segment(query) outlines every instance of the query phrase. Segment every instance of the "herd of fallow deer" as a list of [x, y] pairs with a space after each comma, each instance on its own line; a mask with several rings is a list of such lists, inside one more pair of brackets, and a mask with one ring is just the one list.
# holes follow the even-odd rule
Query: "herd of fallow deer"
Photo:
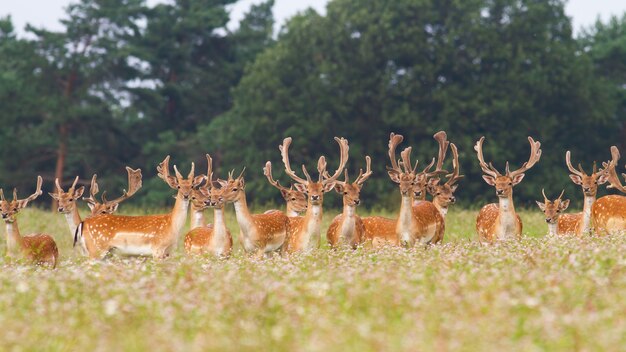
[[[194, 163], [186, 178], [174, 167], [174, 175], [170, 174], [169, 155], [157, 166], [158, 176], [176, 192], [174, 207], [169, 214], [134, 216], [114, 215], [119, 203], [135, 194], [142, 186], [141, 170], [127, 167], [128, 190], [115, 200], [107, 200], [104, 192], [99, 202], [96, 197], [99, 191], [96, 175], [91, 180], [89, 197], [83, 197], [85, 186], [77, 187], [78, 176], [66, 192], [55, 179], [56, 191], [50, 194], [58, 203], [58, 212], [65, 214], [71, 238], [78, 253], [93, 259], [102, 259], [112, 253], [166, 258], [176, 246], [189, 212], [191, 216], [190, 231], [184, 236], [184, 250], [187, 255], [206, 254], [224, 258], [232, 254], [233, 240], [224, 218], [224, 209], [227, 203], [233, 203], [240, 232], [238, 238], [244, 251], [258, 257], [311, 251], [321, 245], [323, 195], [334, 190], [343, 197], [343, 211], [332, 220], [326, 234], [329, 245], [333, 248], [379, 247], [387, 245], [408, 247], [440, 243], [443, 239], [448, 206], [455, 202], [456, 183], [464, 177], [460, 175], [457, 146], [449, 142], [443, 130], [433, 136], [438, 144], [438, 156], [418, 172], [418, 163], [411, 160], [412, 147], [406, 147], [397, 159], [396, 149], [404, 137], [391, 132], [388, 148], [390, 164], [387, 168], [390, 179], [399, 185], [401, 199], [400, 210], [395, 218], [373, 216], [361, 218], [357, 213], [361, 189], [372, 174], [370, 156], [365, 156], [365, 173], [362, 168], [352, 183], [346, 170], [349, 154], [348, 140], [335, 137], [339, 150], [339, 165], [332, 175], [328, 172], [326, 158], [322, 155], [317, 162], [318, 179], [313, 178], [302, 164], [303, 179], [291, 168], [289, 154], [292, 138], [285, 138], [279, 149], [285, 172], [294, 182], [288, 189], [273, 178], [271, 160], [266, 163], [263, 172], [271, 185], [279, 189], [286, 202], [286, 211], [269, 210], [261, 214], [252, 214], [246, 200], [244, 170], [236, 178], [231, 171], [226, 180], [214, 178], [211, 156], [206, 154], [208, 168], [206, 174], [196, 175]], [[570, 202], [562, 194], [551, 202], [543, 191], [544, 202], [536, 202], [544, 214], [551, 235], [617, 234], [626, 232], [626, 196], [608, 195], [596, 200], [597, 187], [609, 181], [609, 187], [626, 193], [616, 170], [620, 156], [618, 149], [612, 146], [610, 160], [588, 175], [579, 163], [578, 170], [572, 166], [570, 151], [565, 154], [571, 180], [582, 188], [584, 199], [583, 212], [574, 214], [563, 214]], [[541, 143], [529, 136], [530, 158], [517, 170], [510, 170], [507, 161], [504, 175], [484, 159], [482, 136], [474, 146], [485, 182], [495, 188], [498, 202], [483, 206], [475, 220], [479, 241], [488, 243], [505, 239], [519, 239], [522, 233], [522, 220], [515, 211], [513, 200], [513, 188], [523, 180], [525, 173], [539, 161], [541, 156]], [[6, 200], [0, 188], [0, 209], [6, 225], [8, 255], [55, 267], [58, 257], [58, 248], [52, 236], [46, 234], [20, 235], [16, 219], [17, 213], [41, 194], [42, 178], [38, 176], [35, 194], [20, 200], [15, 189], [11, 201]], [[77, 205], [81, 198], [87, 202], [92, 213], [82, 220]], [[452, 173], [442, 169], [448, 148], [452, 151]], [[214, 209], [213, 224], [207, 224], [203, 212], [208, 208]], [[432, 201], [426, 201], [426, 192], [432, 196]]]

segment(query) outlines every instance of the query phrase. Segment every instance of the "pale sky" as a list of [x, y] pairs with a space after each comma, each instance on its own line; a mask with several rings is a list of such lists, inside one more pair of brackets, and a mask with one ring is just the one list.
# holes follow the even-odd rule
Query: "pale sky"
[[[63, 8], [72, 0], [0, 0], [0, 16], [11, 15], [14, 23], [19, 31], [23, 32], [24, 25], [28, 23], [54, 30], [60, 30], [61, 26], [58, 21], [64, 15]], [[573, 18], [575, 31], [579, 30], [581, 26], [588, 26], [594, 23], [598, 15], [605, 21], [612, 15], [622, 15], [626, 10], [626, 0], [570, 0], [566, 8], [567, 14]], [[319, 12], [324, 13], [327, 0], [275, 0], [274, 13], [279, 25], [283, 24], [286, 19], [311, 6]], [[232, 7], [231, 28], [242, 17], [244, 12], [249, 8], [250, 4], [263, 2], [261, 0], [242, 0]], [[148, 0], [149, 3], [155, 3], [160, 0]]]

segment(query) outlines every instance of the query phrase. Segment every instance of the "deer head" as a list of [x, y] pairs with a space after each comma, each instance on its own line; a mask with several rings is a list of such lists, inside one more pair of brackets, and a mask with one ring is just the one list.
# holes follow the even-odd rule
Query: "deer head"
[[96, 195], [99, 191], [99, 187], [97, 181], [97, 175], [94, 174], [91, 181], [90, 190], [90, 196], [87, 198], [82, 198], [87, 202], [89, 207], [91, 210], [91, 215], [106, 214], [111, 214], [116, 211], [120, 203], [134, 195], [142, 186], [142, 176], [140, 168], [135, 170], [127, 166], [126, 168], [128, 175], [128, 191], [124, 189], [122, 196], [112, 200], [107, 200], [106, 195], [106, 191], [102, 193], [101, 202], [97, 200]]
[[288, 153], [290, 145], [292, 141], [291, 137], [286, 137], [279, 148], [285, 168], [286, 174], [292, 178], [296, 183], [295, 188], [299, 191], [307, 194], [309, 202], [313, 205], [321, 205], [323, 202], [323, 194], [333, 189], [337, 179], [341, 174], [347, 162], [349, 148], [347, 139], [335, 137], [335, 141], [339, 144], [340, 150], [340, 162], [338, 168], [331, 177], [326, 171], [327, 164], [324, 156], [321, 156], [318, 160], [317, 168], [319, 175], [317, 182], [313, 180], [304, 165], [301, 166], [306, 179], [299, 177], [291, 168]]
[[212, 159], [210, 155], [206, 153], [207, 165], [207, 172], [205, 178], [205, 183], [202, 185], [198, 185], [192, 189], [191, 196], [191, 206], [194, 211], [201, 211], [205, 209], [210, 206], [211, 193], [214, 188], [213, 178], [212, 163]]
[[397, 147], [403, 140], [403, 136], [392, 133], [391, 132], [388, 147], [388, 153], [391, 163], [391, 167], [387, 167], [388, 174], [392, 181], [399, 184], [401, 195], [404, 197], [412, 196], [413, 189], [416, 184], [416, 170], [418, 165], [417, 161], [414, 166], [410, 160], [410, 156], [412, 148], [410, 147], [405, 148], [401, 153], [402, 160], [396, 160], [395, 152]]
[[269, 182], [272, 185], [280, 191], [282, 196], [284, 199], [296, 213], [300, 213], [306, 211], [307, 207], [307, 195], [304, 193], [296, 189], [295, 190], [292, 184], [289, 188], [284, 187], [277, 181], [273, 179], [272, 172], [271, 162], [267, 161], [263, 171]]
[[425, 193], [428, 189], [428, 185], [431, 178], [441, 175], [444, 175], [448, 173], [446, 170], [442, 170], [443, 163], [445, 159], [448, 147], [450, 143], [447, 140], [447, 135], [445, 131], [438, 131], [433, 137], [438, 143], [439, 147], [435, 170], [431, 172], [430, 170], [435, 163], [435, 158], [423, 170], [423, 171], [417, 174], [413, 190], [415, 199], [424, 199]]
[[571, 155], [570, 151], [566, 151], [566, 163], [571, 174], [569, 176], [573, 182], [581, 187], [585, 196], [595, 197], [597, 193], [598, 185], [605, 184], [608, 180], [608, 172], [604, 169], [597, 170], [596, 164], [594, 163], [592, 173], [588, 176], [580, 164], [578, 164], [578, 171], [571, 165]]
[[553, 201], [550, 201], [545, 194], [544, 188], [542, 190], [542, 194], [544, 198], [544, 202], [535, 201], [545, 216], [545, 219], [548, 224], [554, 224], [558, 223], [558, 219], [562, 212], [564, 212], [568, 207], [570, 203], [569, 199], [561, 200], [564, 193], [564, 189], [561, 193], [558, 198]]
[[169, 172], [169, 162], [170, 156], [168, 155], [157, 167], [158, 177], [165, 181], [171, 188], [177, 190], [177, 197], [181, 197], [183, 201], [188, 201], [191, 195], [192, 189], [198, 187], [204, 181], [205, 177], [204, 175], [196, 176], [194, 178], [195, 166], [193, 162], [191, 164], [191, 169], [186, 179], [183, 177], [178, 170], [176, 165], [174, 165], [175, 176], [171, 176]]
[[453, 170], [452, 174], [447, 175], [448, 180], [444, 184], [440, 184], [440, 178], [433, 178], [429, 180], [427, 190], [433, 196], [439, 198], [444, 206], [455, 203], [456, 199], [454, 193], [458, 187], [457, 182], [465, 177], [459, 174], [460, 171], [458, 159], [458, 152], [455, 144], [451, 144], [451, 146], [453, 157]]
[[76, 187], [79, 178], [77, 175], [67, 192], [64, 191], [61, 186], [58, 178], [55, 179], [56, 191], [55, 193], [49, 193], [50, 196], [57, 201], [58, 205], [57, 209], [59, 213], [67, 214], [75, 210], [77, 200], [81, 198], [84, 192], [84, 186]]
[[360, 192], [366, 180], [370, 177], [372, 173], [371, 168], [371, 158], [368, 156], [366, 156], [366, 171], [364, 174], [362, 169], [359, 170], [359, 174], [353, 183], [349, 183], [349, 177], [347, 168], [344, 172], [344, 181], [336, 181], [335, 186], [336, 191], [343, 196], [343, 202], [344, 206], [358, 206], [360, 203]]
[[29, 202], [35, 199], [42, 194], [41, 188], [42, 184], [42, 177], [38, 175], [37, 180], [37, 184], [35, 193], [24, 199], [19, 199], [17, 196], [17, 191], [14, 187], [13, 194], [13, 199], [9, 201], [5, 199], [3, 190], [0, 188], [0, 210], [3, 220], [7, 223], [11, 223], [15, 222], [15, 217], [19, 211], [27, 206]]
[[484, 174], [483, 177], [486, 183], [496, 188], [496, 195], [501, 198], [506, 198], [512, 195], [512, 191], [513, 187], [521, 182], [525, 176], [524, 172], [530, 169], [539, 161], [542, 152], [540, 148], [541, 142], [535, 141], [532, 137], [528, 137], [531, 148], [529, 160], [523, 164], [521, 168], [510, 172], [508, 160], [506, 164], [505, 174], [503, 176], [491, 163], [487, 164], [484, 160], [482, 147], [485, 137], [483, 136], [476, 143], [474, 148], [477, 154], [480, 166]]

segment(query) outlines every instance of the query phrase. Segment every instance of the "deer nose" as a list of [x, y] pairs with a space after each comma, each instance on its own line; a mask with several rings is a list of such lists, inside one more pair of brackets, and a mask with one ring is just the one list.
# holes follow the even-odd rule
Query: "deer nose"
[[451, 197], [450, 200], [451, 203], [455, 203], [456, 200], [455, 197]]
[[63, 212], [64, 208], [62, 207], [58, 207], [58, 212]]
[[357, 205], [361, 204], [360, 203], [360, 199], [356, 199], [355, 201], [354, 199], [354, 204]]
[[313, 200], [319, 200], [319, 195], [312, 195], [311, 198]]
[[422, 192], [421, 191], [418, 191], [414, 192], [415, 196], [419, 196], [417, 197], [421, 196]]
[[502, 195], [504, 192], [505, 191], [501, 189], [497, 189], [496, 191], [497, 195]]
[[2, 213], [2, 218], [5, 219], [6, 219], [8, 215], [6, 213]]

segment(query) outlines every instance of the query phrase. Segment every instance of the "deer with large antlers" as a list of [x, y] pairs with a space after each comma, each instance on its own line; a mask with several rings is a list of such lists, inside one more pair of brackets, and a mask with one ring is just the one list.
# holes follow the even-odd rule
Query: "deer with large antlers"
[[[447, 174], [447, 171], [442, 169], [448, 147], [450, 143], [447, 139], [447, 135], [445, 131], [440, 131], [433, 135], [433, 137], [438, 143], [439, 146], [437, 159], [433, 158], [430, 164], [427, 165], [421, 172], [416, 175], [415, 184], [413, 187], [414, 199], [414, 205], [416, 205], [420, 202], [426, 200], [426, 195], [429, 186], [432, 181], [430, 180], [438, 179], [438, 176]], [[436, 160], [436, 167], [434, 171], [430, 171], [435, 163]]]
[[454, 194], [458, 186], [457, 182], [465, 177], [459, 174], [459, 165], [457, 148], [455, 144], [451, 144], [451, 148], [453, 156], [453, 172], [445, 177], [449, 178], [444, 184], [440, 184], [440, 180], [438, 177], [434, 177], [428, 180], [427, 191], [434, 197], [432, 202], [444, 218], [446, 217], [449, 205], [454, 204], [456, 201]]
[[[58, 212], [64, 214], [69, 227], [71, 239], [73, 240], [77, 229], [82, 220], [78, 208], [77, 203], [84, 193], [84, 186], [76, 187], [80, 177], [77, 176], [66, 193], [60, 185], [58, 178], [55, 181], [56, 189], [55, 193], [49, 193], [50, 196], [57, 201]], [[123, 196], [111, 201], [107, 200], [104, 193], [102, 196], [102, 203], [96, 200], [95, 195], [100, 191], [96, 180], [97, 176], [93, 174], [90, 190], [90, 198], [82, 198], [87, 201], [91, 211], [91, 216], [99, 214], [112, 214], [117, 210], [120, 203], [134, 194], [142, 187], [141, 177], [141, 169], [134, 170], [127, 166], [129, 191], [124, 190]], [[75, 247], [80, 254], [84, 256], [89, 255], [83, 242], [82, 241]]]
[[580, 164], [578, 164], [578, 170], [573, 167], [571, 161], [571, 154], [568, 150], [566, 153], [566, 164], [571, 174], [569, 176], [571, 180], [582, 188], [584, 198], [583, 213], [568, 214], [559, 221], [559, 227], [566, 229], [573, 227], [573, 231], [567, 231], [566, 233], [572, 232], [577, 236], [592, 233], [591, 214], [592, 207], [595, 202], [597, 193], [598, 186], [607, 182], [608, 178], [607, 169], [602, 169], [598, 170], [594, 162], [592, 173], [588, 176]]
[[545, 216], [545, 220], [548, 225], [549, 235], [557, 235], [561, 236], [566, 235], [576, 234], [576, 230], [577, 224], [580, 218], [580, 214], [566, 214], [562, 213], [568, 208], [570, 202], [568, 198], [564, 200], [562, 198], [564, 191], [562, 191], [558, 198], [552, 201], [549, 200], [545, 193], [544, 189], [542, 189], [542, 194], [544, 198], [544, 202], [535, 201]]
[[444, 220], [437, 208], [431, 202], [423, 201], [413, 206], [414, 194], [413, 189], [416, 182], [416, 171], [418, 164], [413, 165], [410, 159], [411, 147], [404, 149], [401, 154], [401, 166], [395, 155], [396, 148], [403, 141], [403, 136], [391, 133], [388, 152], [392, 167], [388, 168], [388, 173], [391, 180], [399, 185], [401, 196], [401, 208], [397, 219], [390, 219], [378, 216], [362, 218], [365, 228], [365, 239], [372, 242], [373, 246], [388, 244], [412, 247], [415, 243], [428, 244], [435, 243], [444, 237], [445, 226]]
[[36, 234], [22, 237], [19, 231], [16, 217], [20, 210], [24, 208], [32, 201], [42, 194], [41, 188], [42, 184], [42, 178], [38, 175], [37, 182], [36, 192], [24, 199], [18, 199], [16, 188], [13, 192], [13, 200], [9, 201], [5, 199], [3, 190], [0, 188], [0, 211], [5, 222], [7, 234], [7, 256], [22, 259], [22, 258], [37, 264], [49, 265], [55, 269], [58, 257], [58, 249], [54, 240], [50, 235], [44, 234]]
[[366, 172], [360, 169], [359, 174], [353, 183], [350, 183], [347, 168], [345, 171], [344, 181], [336, 181], [335, 186], [335, 190], [342, 195], [343, 207], [343, 212], [335, 217], [331, 223], [327, 231], [327, 240], [331, 247], [335, 248], [341, 246], [346, 246], [354, 249], [363, 242], [365, 230], [362, 219], [356, 213], [356, 208], [360, 203], [360, 193], [364, 183], [372, 175], [371, 166], [371, 158], [366, 155]]
[[[293, 185], [289, 188], [282, 186], [278, 181], [274, 180], [272, 174], [271, 163], [269, 160], [264, 167], [263, 171], [269, 182], [272, 185], [280, 191], [283, 198], [286, 202], [286, 215], [290, 217], [298, 216], [307, 209], [307, 198], [306, 194], [294, 188]], [[268, 213], [274, 211], [276, 209], [272, 209], [265, 212]]]
[[245, 251], [252, 254], [257, 258], [270, 255], [275, 252], [283, 246], [285, 240], [287, 229], [287, 217], [282, 211], [274, 211], [264, 214], [252, 214], [248, 208], [245, 190], [245, 183], [243, 175], [245, 168], [238, 177], [234, 178], [232, 170], [228, 175], [228, 181], [218, 180], [222, 189], [222, 196], [225, 203], [234, 203], [236, 217], [240, 230], [239, 239]]
[[[220, 258], [224, 258], [229, 256], [231, 252], [233, 242], [231, 234], [226, 225], [224, 219], [224, 200], [223, 193], [225, 189], [214, 188], [212, 166], [212, 158], [207, 153], [208, 170], [205, 184], [193, 192], [198, 192], [195, 197], [192, 192], [192, 209], [195, 214], [192, 220], [191, 230], [185, 235], [184, 244], [186, 254], [203, 254], [208, 253]], [[203, 214], [205, 208], [212, 207], [214, 211], [214, 217], [213, 224], [206, 225]]]
[[187, 216], [188, 205], [192, 190], [200, 185], [204, 181], [205, 175], [194, 176], [194, 164], [192, 163], [190, 171], [186, 179], [179, 173], [176, 166], [174, 166], [175, 176], [169, 174], [169, 155], [157, 166], [158, 176], [173, 189], [177, 190], [176, 201], [173, 209], [170, 213], [161, 215], [127, 216], [105, 214], [92, 217], [83, 221], [76, 234], [75, 243], [83, 237], [89, 256], [93, 259], [102, 259], [112, 250], [125, 255], [132, 255], [151, 256], [158, 259], [166, 258], [175, 246]]
[[[600, 235], [609, 235], [622, 234], [626, 233], [626, 197], [619, 195], [608, 195], [598, 199], [592, 206], [591, 215], [593, 225], [596, 233]], [[607, 178], [610, 185], [606, 187], [614, 189], [626, 194], [626, 187], [621, 183], [616, 170], [620, 155], [618, 148], [612, 145], [611, 150], [612, 158], [610, 162], [602, 164], [607, 174]], [[626, 179], [626, 174], [621, 175]]]
[[340, 149], [340, 162], [338, 168], [332, 176], [326, 172], [327, 163], [323, 155], [318, 159], [317, 168], [319, 175], [317, 182], [313, 180], [303, 164], [302, 169], [306, 178], [299, 177], [291, 168], [288, 154], [290, 145], [292, 141], [291, 137], [287, 137], [279, 148], [284, 165], [286, 174], [296, 182], [295, 188], [307, 194], [308, 202], [306, 212], [304, 216], [291, 217], [288, 219], [287, 232], [287, 238], [282, 249], [283, 253], [290, 253], [308, 251], [319, 248], [321, 236], [322, 207], [324, 194], [332, 190], [336, 183], [337, 179], [343, 171], [347, 162], [349, 149], [348, 143], [347, 139], [335, 137]]
[[479, 212], [476, 222], [476, 227], [480, 240], [484, 242], [493, 242], [494, 240], [509, 239], [517, 239], [521, 238], [523, 225], [520, 217], [515, 211], [513, 200], [513, 187], [519, 184], [525, 176], [524, 172], [530, 169], [540, 160], [541, 154], [541, 143], [528, 136], [528, 140], [531, 148], [529, 160], [522, 165], [518, 170], [510, 171], [508, 161], [506, 164], [505, 175], [501, 174], [491, 163], [487, 164], [484, 159], [482, 146], [485, 138], [483, 135], [476, 143], [474, 148], [477, 153], [480, 166], [484, 174], [483, 178], [487, 184], [494, 187], [500, 203], [493, 203], [485, 205]]

